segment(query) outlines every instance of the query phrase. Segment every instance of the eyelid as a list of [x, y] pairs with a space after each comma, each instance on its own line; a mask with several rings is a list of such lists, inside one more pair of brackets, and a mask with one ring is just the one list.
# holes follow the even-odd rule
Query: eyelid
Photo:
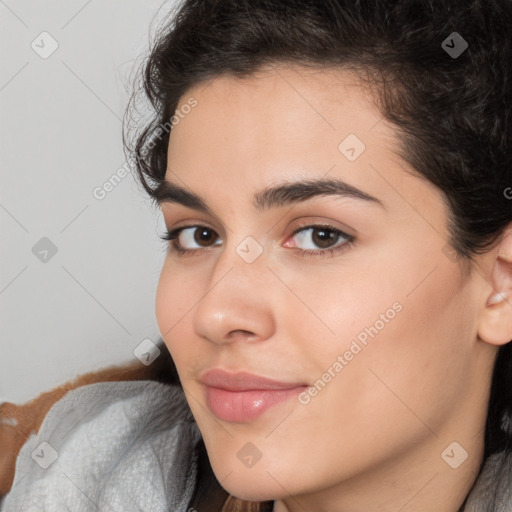
[[324, 227], [339, 231], [343, 233], [346, 237], [356, 238], [358, 232], [354, 229], [345, 224], [338, 221], [328, 220], [324, 217], [314, 216], [310, 216], [305, 220], [299, 219], [297, 226], [293, 228], [292, 235], [295, 235], [297, 232], [306, 227]]
[[[202, 224], [186, 224], [184, 225], [179, 225], [170, 229], [166, 229], [163, 235], [159, 236], [165, 241], [172, 242], [171, 245], [179, 252], [193, 252], [201, 249], [186, 249], [180, 250], [175, 241], [177, 241], [182, 231], [189, 229], [205, 228], [212, 231], [218, 235], [217, 231], [209, 226]], [[200, 248], [203, 250], [205, 250], [215, 246]]]
[[[348, 236], [357, 237], [359, 232], [355, 229], [339, 221], [335, 221], [321, 216], [314, 216], [303, 216], [303, 218], [296, 219], [290, 223], [288, 223], [288, 227], [291, 224], [297, 226], [293, 228], [292, 235], [296, 234], [301, 228], [313, 225], [319, 227], [323, 226], [332, 228], [341, 231]], [[167, 232], [177, 230], [181, 228], [201, 227], [205, 227], [214, 231], [220, 235], [220, 231], [213, 227], [207, 220], [197, 218], [179, 222], [171, 228], [166, 228]], [[276, 230], [279, 224], [279, 222], [266, 232], [271, 232]]]
[[314, 257], [324, 253], [328, 253], [331, 255], [342, 252], [352, 246], [356, 240], [355, 236], [343, 230], [338, 227], [328, 223], [314, 222], [308, 221], [294, 229], [294, 230], [288, 238], [292, 238], [302, 231], [326, 229], [326, 230], [331, 231], [337, 234], [337, 237], [345, 238], [345, 242], [339, 243], [339, 239], [334, 246], [323, 249], [319, 248], [314, 250], [312, 249], [303, 249], [292, 247], [290, 248], [294, 248], [303, 256], [309, 256]]

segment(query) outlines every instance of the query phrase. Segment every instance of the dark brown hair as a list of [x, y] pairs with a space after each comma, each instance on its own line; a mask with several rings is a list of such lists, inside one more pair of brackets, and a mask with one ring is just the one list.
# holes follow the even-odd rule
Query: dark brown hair
[[[461, 266], [471, 263], [474, 256], [495, 247], [512, 221], [512, 47], [510, 33], [512, 25], [512, 2], [507, 0], [300, 0], [185, 0], [172, 10], [161, 26], [141, 70], [140, 89], [135, 91], [125, 119], [124, 141], [128, 157], [134, 164], [141, 184], [149, 195], [165, 177], [170, 130], [166, 130], [179, 102], [193, 85], [226, 74], [242, 77], [250, 75], [269, 63], [294, 63], [315, 68], [337, 67], [356, 71], [364, 82], [373, 86], [381, 114], [395, 125], [401, 141], [401, 155], [418, 173], [441, 190], [449, 211], [450, 236], [447, 245]], [[512, 452], [512, 433], [504, 426], [512, 410], [512, 353], [509, 343], [500, 348], [494, 369], [485, 435], [485, 458], [498, 451]], [[469, 45], [461, 55], [451, 55], [443, 44], [455, 31]], [[153, 112], [149, 122], [142, 124], [132, 117], [141, 98], [148, 100]], [[223, 511], [264, 510], [269, 504], [253, 505], [231, 498]], [[498, 504], [489, 503], [487, 512], [499, 511]]]

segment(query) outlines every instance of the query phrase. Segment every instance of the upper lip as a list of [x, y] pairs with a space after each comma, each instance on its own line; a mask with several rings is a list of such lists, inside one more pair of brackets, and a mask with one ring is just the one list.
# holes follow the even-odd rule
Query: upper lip
[[264, 390], [279, 390], [292, 389], [307, 385], [303, 383], [298, 383], [282, 382], [246, 372], [229, 373], [221, 369], [213, 369], [204, 373], [200, 380], [202, 384], [231, 391]]

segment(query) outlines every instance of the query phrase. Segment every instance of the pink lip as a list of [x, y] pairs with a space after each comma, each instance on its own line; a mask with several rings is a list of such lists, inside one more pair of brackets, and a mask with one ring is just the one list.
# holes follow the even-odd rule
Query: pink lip
[[281, 382], [245, 372], [231, 374], [219, 369], [215, 369], [207, 372], [202, 376], [201, 381], [206, 387], [206, 398], [207, 404], [211, 411], [220, 419], [233, 422], [250, 422], [258, 417], [271, 407], [286, 400], [298, 394], [308, 386], [302, 383], [289, 383]]

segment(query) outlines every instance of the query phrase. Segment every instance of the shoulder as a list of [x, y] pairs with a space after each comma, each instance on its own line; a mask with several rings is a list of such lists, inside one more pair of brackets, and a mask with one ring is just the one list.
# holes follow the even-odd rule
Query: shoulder
[[138, 511], [158, 509], [186, 510], [194, 490], [197, 471], [196, 447], [201, 438], [181, 387], [148, 380], [141, 381], [101, 382], [80, 387], [69, 392], [49, 410], [37, 434], [32, 433], [18, 454], [13, 486], [2, 502], [1, 511], [28, 510], [29, 503], [37, 503], [37, 510], [81, 510]]

